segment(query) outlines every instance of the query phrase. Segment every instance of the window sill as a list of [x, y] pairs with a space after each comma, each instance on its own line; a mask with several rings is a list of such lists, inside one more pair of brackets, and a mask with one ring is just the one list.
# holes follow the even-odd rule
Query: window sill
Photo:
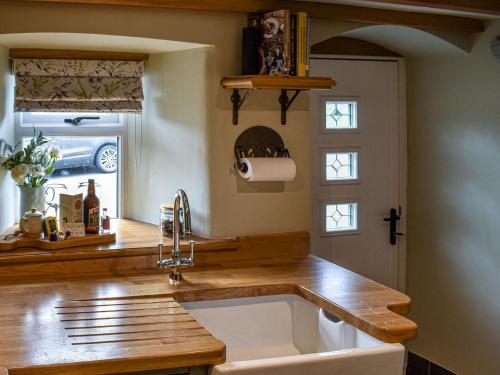
[[[0, 265], [8, 264], [31, 263], [49, 262], [69, 260], [83, 260], [103, 258], [147, 256], [158, 254], [159, 230], [156, 225], [125, 219], [112, 220], [112, 232], [116, 232], [116, 242], [110, 244], [82, 246], [56, 250], [43, 250], [32, 248], [26, 248], [10, 251], [0, 252]], [[238, 239], [207, 239], [195, 235], [191, 238], [196, 241], [196, 253], [227, 250], [237, 251], [240, 246]], [[172, 245], [172, 239], [168, 238], [164, 238], [164, 244], [168, 247]], [[182, 249], [188, 251], [188, 245], [187, 241], [181, 241]]]

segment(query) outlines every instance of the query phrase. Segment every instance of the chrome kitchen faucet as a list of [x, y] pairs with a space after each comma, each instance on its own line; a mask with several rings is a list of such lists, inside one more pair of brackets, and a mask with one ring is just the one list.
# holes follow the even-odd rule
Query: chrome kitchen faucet
[[[167, 259], [163, 259], [163, 240], [158, 244], [159, 254], [159, 259], [157, 263], [158, 268], [163, 268], [168, 267], [170, 271], [169, 277], [172, 282], [181, 282], [183, 278], [181, 271], [182, 267], [194, 266], [194, 250], [195, 240], [189, 240], [190, 254], [189, 258], [181, 258], [180, 238], [188, 238], [192, 235], [190, 208], [188, 198], [185, 192], [181, 188], [175, 193], [174, 202], [173, 235], [173, 247], [171, 253], [171, 257]], [[181, 226], [181, 212], [182, 210], [183, 221]]]

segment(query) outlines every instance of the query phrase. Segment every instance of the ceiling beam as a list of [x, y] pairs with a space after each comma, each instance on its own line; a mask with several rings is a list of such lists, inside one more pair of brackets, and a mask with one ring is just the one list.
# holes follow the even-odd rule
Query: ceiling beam
[[424, 7], [445, 10], [451, 10], [476, 13], [483, 14], [500, 15], [500, 0], [361, 0], [367, 3], [382, 3], [398, 5], [408, 5], [418, 7]]
[[289, 9], [293, 11], [306, 11], [311, 17], [343, 21], [371, 24], [382, 24], [401, 25], [424, 29], [458, 31], [472, 33], [484, 31], [484, 25], [482, 20], [470, 18], [454, 16], [371, 8], [337, 4], [283, 0], [184, 0], [14, 0], [21, 2], [40, 2], [86, 4], [150, 7], [190, 10], [252, 13], [280, 9]]

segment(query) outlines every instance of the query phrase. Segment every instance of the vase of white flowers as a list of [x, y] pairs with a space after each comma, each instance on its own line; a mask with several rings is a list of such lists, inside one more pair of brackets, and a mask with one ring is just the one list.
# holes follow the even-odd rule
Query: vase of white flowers
[[40, 133], [36, 135], [23, 147], [20, 141], [14, 148], [4, 141], [0, 140], [0, 165], [10, 172], [12, 178], [20, 188], [20, 216], [23, 216], [25, 212], [35, 208], [40, 211], [45, 212], [45, 185], [48, 180], [47, 176], [53, 173], [56, 160], [58, 159], [60, 154], [57, 148], [48, 146], [49, 141]]

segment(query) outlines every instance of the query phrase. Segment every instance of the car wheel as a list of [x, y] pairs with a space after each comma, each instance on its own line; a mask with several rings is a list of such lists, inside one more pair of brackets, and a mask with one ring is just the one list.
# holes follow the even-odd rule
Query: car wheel
[[107, 173], [111, 173], [116, 172], [118, 159], [117, 160], [118, 155], [116, 146], [112, 145], [103, 145], [98, 151], [96, 155], [96, 161], [95, 163], [97, 168], [100, 172]]

